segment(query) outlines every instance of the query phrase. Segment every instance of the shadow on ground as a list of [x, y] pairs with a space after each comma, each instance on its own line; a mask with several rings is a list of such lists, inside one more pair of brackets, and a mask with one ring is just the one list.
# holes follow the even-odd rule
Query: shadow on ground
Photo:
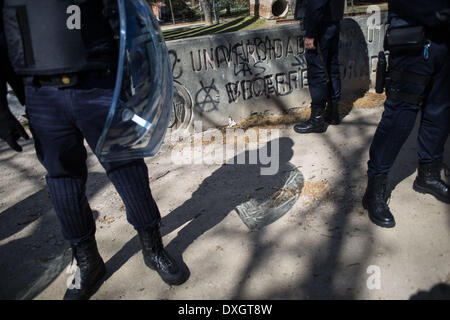
[[434, 286], [428, 291], [420, 291], [410, 297], [410, 300], [450, 300], [450, 285], [449, 285], [445, 283], [439, 283]]
[[[303, 186], [303, 178], [300, 172], [289, 162], [293, 154], [292, 147], [294, 142], [289, 138], [282, 138], [271, 141], [257, 151], [259, 155], [263, 154], [274, 158], [276, 154], [275, 144], [279, 149], [278, 173], [272, 175], [261, 174], [263, 168], [269, 168], [272, 164], [264, 165], [259, 162], [255, 164], [248, 164], [251, 152], [245, 151], [231, 159], [231, 164], [224, 164], [201, 183], [190, 199], [164, 217], [161, 222], [161, 232], [163, 236], [183, 226], [178, 232], [176, 237], [165, 247], [180, 263], [183, 263], [182, 255], [185, 250], [197, 239], [206, 232], [222, 222], [224, 218], [239, 206], [249, 202], [249, 193], [256, 203], [262, 203], [268, 199], [275, 199], [278, 193], [285, 187], [291, 172], [296, 171], [299, 183], [293, 191], [293, 196], [279, 200], [285, 204], [276, 203], [280, 209], [276, 211], [271, 211], [272, 217], [266, 217], [258, 226], [262, 228], [280, 218], [293, 206], [300, 193]], [[136, 235], [128, 242], [106, 263], [108, 271], [107, 279], [141, 249]], [[247, 159], [244, 164], [236, 164], [242, 159]]]
[[[0, 254], [1, 258], [0, 267], [0, 299], [33, 299], [56, 279], [65, 269], [71, 261], [71, 251], [61, 233], [59, 223], [52, 207], [47, 189], [43, 188], [2, 212], [0, 216], [0, 240], [4, 240], [25, 230], [26, 236], [18, 237], [0, 246]], [[106, 175], [91, 172], [89, 180], [95, 179], [96, 183], [90, 183], [87, 192], [88, 197], [92, 196], [102, 188], [108, 181]], [[94, 218], [98, 218], [98, 213], [94, 211]]]

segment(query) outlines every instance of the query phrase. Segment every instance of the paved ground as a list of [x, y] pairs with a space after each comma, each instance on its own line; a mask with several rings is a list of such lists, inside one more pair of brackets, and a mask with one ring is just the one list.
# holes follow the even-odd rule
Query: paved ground
[[[169, 251], [189, 267], [190, 279], [179, 287], [169, 287], [152, 271], [145, 268], [134, 229], [127, 223], [123, 205], [94, 156], [88, 156], [90, 173], [87, 190], [91, 206], [96, 211], [98, 244], [108, 270], [105, 282], [91, 299], [409, 299], [413, 297], [426, 297], [430, 289], [435, 297], [449, 297], [450, 273], [450, 207], [429, 196], [416, 193], [411, 188], [416, 173], [415, 131], [402, 150], [390, 180], [392, 191], [390, 206], [397, 220], [397, 228], [383, 229], [370, 224], [360, 202], [366, 183], [365, 173], [369, 145], [382, 111], [379, 104], [376, 108], [352, 110], [341, 126], [330, 126], [326, 134], [298, 135], [289, 128], [280, 130], [280, 170], [276, 176], [260, 176], [260, 165], [226, 165], [178, 164], [170, 159], [181, 160], [183, 147], [190, 146], [190, 142], [167, 143], [156, 157], [147, 159], [152, 190], [161, 211], [163, 240]], [[70, 246], [63, 240], [44, 182], [44, 170], [37, 161], [31, 140], [19, 155], [11, 151], [0, 141], [0, 297], [16, 299], [59, 299], [63, 296], [69, 275], [66, 271], [71, 259]], [[274, 222], [259, 230], [250, 230], [243, 222], [236, 208], [241, 208], [255, 199], [256, 203], [271, 202], [265, 208], [279, 208], [280, 203], [272, 203], [287, 184], [288, 174], [296, 172], [301, 184], [291, 197], [287, 212]], [[222, 147], [217, 139], [207, 145], [213, 149]], [[448, 145], [446, 161], [450, 151]]]

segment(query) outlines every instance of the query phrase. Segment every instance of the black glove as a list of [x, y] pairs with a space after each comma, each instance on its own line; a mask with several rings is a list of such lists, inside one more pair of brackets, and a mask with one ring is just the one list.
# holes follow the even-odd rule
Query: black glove
[[22, 147], [16, 141], [22, 137], [27, 140], [30, 138], [22, 126], [9, 110], [0, 115], [0, 138], [6, 141], [11, 148], [18, 152], [22, 152]]

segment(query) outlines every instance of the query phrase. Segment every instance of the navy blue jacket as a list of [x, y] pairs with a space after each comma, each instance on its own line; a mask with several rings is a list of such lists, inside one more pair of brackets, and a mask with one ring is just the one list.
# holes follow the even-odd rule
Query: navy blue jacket
[[[433, 1], [425, 0], [389, 0], [389, 11], [396, 14], [400, 17], [412, 23], [418, 24], [426, 27], [435, 28], [448, 27], [450, 24], [450, 11], [450, 0], [431, 0]], [[444, 16], [448, 17], [446, 21], [445, 20]], [[447, 10], [447, 15], [445, 14], [445, 10]]]
[[345, 0], [297, 0], [294, 14], [294, 18], [298, 20], [304, 19], [304, 25], [306, 33], [305, 37], [312, 38], [316, 38], [319, 26], [324, 22], [330, 22], [339, 21], [343, 19], [345, 4]]

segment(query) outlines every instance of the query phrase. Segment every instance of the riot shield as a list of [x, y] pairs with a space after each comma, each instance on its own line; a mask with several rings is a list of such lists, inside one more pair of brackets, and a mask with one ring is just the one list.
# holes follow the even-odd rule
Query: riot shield
[[173, 78], [168, 54], [159, 25], [148, 4], [143, 0], [118, 0], [118, 4], [120, 19], [120, 37], [119, 60], [114, 95], [110, 110], [106, 120], [104, 129], [97, 144], [95, 152], [101, 161], [117, 161], [152, 156], [159, 150], [165, 135], [171, 116], [173, 93]]

